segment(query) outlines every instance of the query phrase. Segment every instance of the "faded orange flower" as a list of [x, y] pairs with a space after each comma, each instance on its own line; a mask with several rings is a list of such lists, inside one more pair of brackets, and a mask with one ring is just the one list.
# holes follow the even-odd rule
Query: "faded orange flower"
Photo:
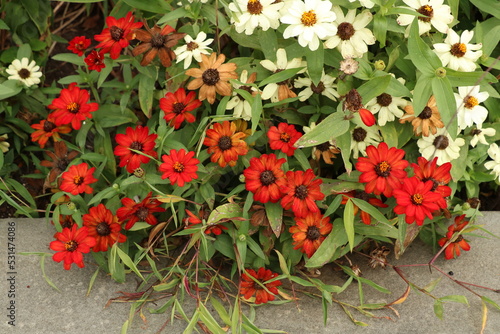
[[407, 105], [404, 109], [406, 114], [401, 117], [400, 123], [411, 122], [415, 135], [420, 136], [421, 134], [426, 137], [429, 136], [429, 133], [436, 134], [438, 128], [443, 128], [444, 124], [441, 120], [440, 114], [437, 108], [435, 97], [431, 96], [426, 105], [420, 114], [416, 116], [412, 105]]

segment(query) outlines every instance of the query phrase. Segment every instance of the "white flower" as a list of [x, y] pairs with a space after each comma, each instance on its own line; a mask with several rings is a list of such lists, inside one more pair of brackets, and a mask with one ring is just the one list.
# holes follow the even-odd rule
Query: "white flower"
[[460, 147], [465, 144], [464, 138], [457, 138], [453, 140], [445, 128], [439, 128], [434, 136], [431, 132], [427, 137], [424, 136], [420, 139], [417, 142], [421, 155], [429, 161], [436, 157], [437, 157], [437, 164], [440, 165], [456, 159], [460, 156]]
[[482, 49], [482, 44], [469, 44], [474, 34], [473, 31], [464, 30], [459, 38], [458, 34], [450, 28], [447, 36], [443, 43], [437, 43], [433, 45], [435, 50], [434, 51], [440, 59], [443, 65], [457, 71], [470, 72], [474, 71], [476, 68], [476, 62], [482, 54], [481, 47]]
[[341, 53], [344, 59], [351, 58], [361, 58], [368, 50], [367, 45], [373, 45], [376, 41], [376, 40], [372, 32], [366, 27], [374, 16], [367, 10], [365, 10], [356, 16], [356, 10], [349, 10], [345, 16], [342, 10], [339, 6], [334, 6], [333, 10], [337, 17], [337, 20], [333, 23], [337, 28], [337, 34], [329, 39], [325, 42], [325, 47], [331, 49], [337, 47]]
[[459, 94], [455, 93], [455, 96], [457, 108], [457, 119], [459, 128], [462, 130], [474, 124], [479, 125], [485, 121], [488, 115], [488, 110], [484, 107], [479, 105], [479, 103], [484, 102], [490, 95], [486, 92], [479, 92], [479, 86], [458, 87]]
[[236, 0], [228, 5], [231, 11], [237, 13], [231, 19], [231, 23], [234, 23], [236, 31], [241, 34], [244, 31], [246, 35], [251, 35], [256, 27], [261, 27], [264, 32], [270, 28], [275, 29], [279, 28], [279, 20], [280, 16], [279, 11], [284, 5], [283, 3], [274, 3], [274, 0]]
[[492, 143], [489, 148], [488, 151], [489, 156], [493, 159], [493, 161], [489, 161], [484, 164], [485, 168], [492, 170], [489, 174], [495, 174], [496, 176], [499, 180], [500, 182], [500, 149], [496, 143]]
[[[371, 9], [369, 8], [372, 8], [374, 6], [374, 2], [370, 0], [359, 0], [360, 3], [363, 7]], [[352, 2], [350, 3], [357, 1], [355, 0], [349, 0], [349, 2]]]
[[191, 65], [193, 57], [197, 62], [202, 62], [201, 54], [209, 55], [212, 51], [211, 47], [207, 47], [213, 42], [213, 39], [207, 39], [207, 35], [203, 32], [199, 32], [195, 39], [188, 35], [184, 37], [186, 44], [175, 49], [174, 52], [176, 55], [176, 62], [178, 63], [184, 59], [184, 69], [186, 69]]
[[39, 65], [38, 67], [33, 59], [30, 63], [28, 58], [25, 57], [20, 60], [15, 59], [12, 63], [5, 71], [10, 75], [7, 80], [17, 80], [23, 83], [28, 87], [40, 83], [40, 78], [42, 75]]
[[496, 134], [496, 130], [493, 128], [488, 128], [482, 129], [482, 125], [481, 124], [477, 126], [478, 127], [470, 132], [473, 137], [470, 142], [470, 146], [475, 147], [479, 141], [481, 144], [488, 145], [488, 143], [486, 140], [485, 135], [488, 136], [493, 136]]
[[5, 134], [0, 136], [0, 150], [4, 153], [8, 152], [9, 151], [10, 143], [7, 142], [8, 136], [9, 135]]
[[369, 127], [364, 124], [361, 119], [359, 113], [355, 113], [355, 118], [352, 119], [358, 126], [351, 131], [351, 143], [350, 148], [353, 153], [353, 158], [358, 160], [359, 154], [366, 156], [366, 147], [372, 145], [376, 146], [383, 140], [379, 134], [379, 130], [378, 126], [373, 126]]
[[[303, 67], [305, 67], [297, 73], [302, 73], [306, 71], [306, 62], [299, 58], [295, 58], [290, 61], [287, 60], [287, 55], [285, 49], [281, 48], [277, 50], [277, 59], [276, 64], [267, 59], [261, 61], [260, 63], [263, 67], [272, 72], [276, 73], [286, 69], [289, 69]], [[262, 100], [270, 99], [274, 103], [285, 99], [291, 97], [296, 97], [296, 94], [290, 90], [290, 84], [288, 79], [283, 82], [275, 83], [270, 83], [265, 86], [262, 93]]]
[[330, 99], [334, 101], [340, 96], [335, 89], [337, 87], [334, 83], [336, 78], [328, 75], [323, 71], [319, 85], [315, 86], [312, 81], [309, 77], [303, 77], [295, 79], [294, 84], [295, 88], [306, 88], [298, 94], [300, 101], [305, 101], [315, 93], [323, 95]]
[[318, 49], [319, 45], [319, 39], [323, 40], [336, 34], [337, 30], [336, 26], [332, 24], [336, 17], [335, 13], [331, 11], [332, 5], [331, 1], [313, 0], [304, 0], [306, 1], [295, 0], [288, 9], [288, 13], [281, 17], [281, 22], [289, 25], [282, 34], [285, 39], [292, 37], [298, 36], [298, 42], [303, 47], [307, 46], [313, 51]]
[[[240, 83], [233, 82], [232, 84], [234, 89], [232, 95], [233, 95], [232, 99], [228, 101], [226, 106], [226, 110], [234, 109], [233, 116], [236, 118], [242, 118], [247, 121], [251, 120], [252, 112], [252, 108], [249, 102], [238, 94], [235, 89], [241, 89], [247, 91], [254, 96], [255, 96], [258, 90], [254, 87], [238, 84]], [[255, 72], [250, 75], [249, 79], [247, 70], [243, 70], [240, 76], [239, 81], [243, 83], [254, 83], [256, 79], [256, 74]]]
[[[378, 125], [383, 126], [389, 121], [394, 121], [395, 117], [400, 118], [404, 115], [403, 109], [409, 102], [400, 97], [392, 96], [386, 93], [384, 93], [372, 99], [366, 104], [365, 108], [369, 110], [374, 114], [378, 113]], [[397, 80], [400, 81], [404, 84], [404, 79], [400, 78]]]
[[[427, 32], [434, 26], [440, 33], [447, 33], [449, 28], [448, 26], [453, 20], [453, 15], [451, 15], [451, 8], [447, 5], [443, 5], [443, 0], [404, 0], [402, 1], [419, 13], [427, 17], [417, 17], [419, 28], [419, 36]], [[401, 14], [397, 20], [398, 24], [404, 26], [408, 26], [406, 30], [405, 36], [409, 35], [409, 25], [414, 21], [415, 15]]]

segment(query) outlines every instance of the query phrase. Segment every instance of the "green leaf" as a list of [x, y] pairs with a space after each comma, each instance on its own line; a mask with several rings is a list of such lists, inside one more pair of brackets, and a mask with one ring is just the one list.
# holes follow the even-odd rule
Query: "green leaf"
[[351, 198], [351, 201], [363, 211], [364, 211], [368, 213], [374, 218], [377, 220], [386, 224], [390, 224], [390, 223], [386, 217], [376, 208], [366, 201], [356, 198]]
[[426, 105], [432, 93], [432, 85], [430, 84], [431, 78], [423, 75], [418, 78], [413, 94], [413, 106], [415, 118], [422, 112]]
[[338, 248], [342, 246], [348, 242], [347, 235], [343, 224], [341, 219], [339, 218], [334, 221], [332, 231], [325, 239], [318, 249], [314, 254], [306, 263], [306, 267], [311, 268], [321, 267], [326, 263], [330, 261]]
[[251, 103], [252, 110], [251, 121], [252, 125], [251, 128], [253, 134], [257, 129], [257, 127], [259, 123], [263, 109], [262, 104], [261, 94], [256, 94], [256, 95]]
[[142, 110], [146, 117], [150, 118], [151, 116], [153, 100], [153, 95], [155, 84], [155, 80], [148, 76], [141, 74], [139, 82], [139, 102]]
[[457, 131], [458, 127], [457, 122], [457, 118], [455, 117], [456, 109], [456, 102], [453, 91], [451, 85], [449, 81], [446, 77], [434, 77], [432, 80], [432, 88], [433, 94], [436, 100], [437, 106], [442, 120], [446, 127], [448, 132], [454, 140], [457, 136]]
[[265, 205], [266, 214], [271, 226], [272, 231], [273, 231], [277, 238], [278, 237], [279, 237], [282, 231], [281, 230], [283, 223], [283, 208], [279, 203], [275, 203], [267, 202]]
[[172, 8], [165, 1], [161, 0], [150, 0], [146, 1], [142, 0], [123, 0], [126, 4], [133, 8], [154, 13], [161, 14], [169, 12]]
[[0, 19], [0, 30], [10, 30], [9, 26], [5, 23], [6, 22]]
[[345, 205], [344, 214], [343, 213], [344, 226], [347, 236], [350, 249], [352, 251], [354, 247], [354, 238], [355, 234], [354, 227], [354, 213], [353, 204], [350, 198]]
[[260, 31], [259, 36], [259, 40], [261, 47], [262, 50], [264, 54], [265, 58], [271, 61], [276, 61], [276, 52], [278, 48], [278, 43], [276, 33], [274, 29], [269, 29], [265, 31]]
[[186, 17], [188, 13], [183, 6], [178, 8], [172, 11], [166, 13], [157, 23], [157, 24], [161, 26], [165, 23], [176, 20], [180, 18]]
[[85, 64], [84, 62], [84, 58], [72, 53], [60, 53], [53, 56], [52, 57], [53, 60], [55, 60], [63, 62], [67, 62], [80, 66], [84, 66]]
[[290, 274], [290, 272], [286, 261], [284, 257], [278, 250], [274, 249], [277, 254], [279, 262], [280, 268], [285, 275], [289, 276]]
[[113, 248], [116, 248], [116, 251], [118, 255], [125, 265], [128, 267], [138, 276], [144, 281], [145, 281], [144, 277], [142, 275], [128, 254], [127, 254], [122, 250], [118, 247], [118, 243], [113, 244]]
[[313, 129], [309, 132], [301, 137], [296, 143], [295, 146], [301, 148], [306, 147], [310, 147], [318, 145], [327, 142], [333, 138], [335, 138], [347, 132], [349, 129], [350, 122], [344, 119], [344, 114], [340, 112], [331, 114], [327, 117]]
[[316, 51], [311, 51], [309, 47], [304, 48], [305, 50], [305, 55], [307, 62], [307, 69], [310, 79], [311, 77], [312, 82], [315, 86], [319, 85], [323, 73], [324, 61], [324, 54], [323, 43], [319, 43], [319, 47]]
[[223, 219], [228, 219], [237, 217], [241, 217], [242, 213], [242, 209], [238, 204], [234, 203], [227, 203], [222, 205], [215, 208], [210, 214], [207, 220], [207, 225], [216, 224]]
[[411, 26], [410, 31], [410, 35], [408, 39], [408, 49], [410, 58], [416, 68], [421, 71], [424, 75], [429, 76], [434, 76], [435, 70], [443, 65], [442, 64], [439, 58], [420, 37], [419, 34], [418, 20], [419, 19], [415, 18]]
[[485, 296], [481, 296], [481, 299], [485, 302], [493, 306], [498, 310], [500, 310], [500, 306], [495, 302], [489, 298]]
[[499, 81], [490, 73], [485, 72], [481, 71], [469, 72], [462, 72], [451, 70], [453, 69], [446, 68], [446, 78], [448, 78], [452, 87], [469, 86], [475, 86], [485, 81], [489, 83], [495, 83]]
[[284, 81], [291, 78], [292, 77], [304, 68], [300, 67], [299, 68], [295, 68], [287, 69], [271, 75], [260, 82], [259, 87], [262, 87], [270, 83], [276, 83]]
[[449, 295], [447, 296], [446, 296], [439, 298], [440, 301], [445, 302], [455, 302], [464, 304], [469, 305], [469, 303], [466, 297], [462, 295]]
[[16, 95], [22, 91], [23, 87], [18, 80], [8, 80], [0, 84], [0, 100], [4, 100], [5, 99]]
[[434, 312], [437, 317], [442, 320], [443, 318], [444, 309], [443, 304], [438, 298], [434, 303]]
[[470, 0], [471, 3], [485, 13], [490, 14], [500, 19], [500, 3], [496, 0]]
[[387, 25], [387, 17], [381, 14], [382, 13], [378, 13], [373, 17], [374, 19], [374, 35], [379, 42], [380, 43], [380, 47], [385, 47], [386, 43]]
[[392, 76], [388, 75], [380, 76], [374, 78], [360, 86], [357, 90], [362, 97], [364, 105], [365, 104], [374, 98], [380, 95], [386, 91], [388, 86], [391, 81]]

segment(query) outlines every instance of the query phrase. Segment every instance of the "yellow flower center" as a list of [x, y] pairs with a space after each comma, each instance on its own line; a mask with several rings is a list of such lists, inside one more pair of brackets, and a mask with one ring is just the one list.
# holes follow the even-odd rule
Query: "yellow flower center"
[[423, 203], [424, 199], [423, 195], [419, 194], [415, 194], [411, 196], [411, 200], [414, 205], [421, 205]]
[[479, 104], [478, 99], [472, 96], [469, 96], [464, 99], [464, 103], [466, 108], [471, 109], [478, 105]]
[[464, 56], [467, 50], [467, 48], [465, 44], [461, 43], [455, 43], [451, 48], [450, 53], [454, 56], [458, 58], [460, 58]]
[[76, 185], [80, 185], [84, 182], [84, 178], [81, 176], [75, 176], [73, 180], [74, 180], [74, 184]]
[[280, 136], [280, 140], [287, 143], [290, 141], [290, 135], [287, 133], [281, 133]]
[[302, 24], [306, 26], [312, 26], [317, 23], [317, 17], [313, 10], [309, 10], [308, 12], [304, 12], [302, 15], [301, 20]]
[[179, 162], [175, 162], [173, 165], [173, 169], [177, 172], [179, 173], [183, 172], [184, 168], [184, 165], [183, 164]]
[[418, 19], [424, 22], [430, 22], [433, 16], [433, 10], [432, 6], [426, 5], [422, 6], [417, 10], [418, 13], [423, 15], [427, 17], [418, 17]]
[[67, 110], [72, 113], [76, 113], [78, 111], [79, 107], [79, 105], [77, 103], [73, 102], [67, 105]]

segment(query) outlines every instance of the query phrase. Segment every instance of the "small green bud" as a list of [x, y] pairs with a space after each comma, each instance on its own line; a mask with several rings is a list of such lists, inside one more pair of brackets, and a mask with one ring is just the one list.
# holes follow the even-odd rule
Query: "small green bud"
[[446, 77], [446, 71], [443, 67], [439, 67], [435, 72], [436, 76], [441, 78]]
[[69, 202], [66, 204], [68, 209], [72, 211], [74, 211], [76, 208], [76, 206], [74, 202]]
[[386, 65], [384, 61], [382, 60], [377, 60], [376, 62], [375, 60], [374, 66], [376, 70], [378, 70], [383, 71], [386, 67]]
[[120, 188], [120, 186], [118, 184], [114, 183], [112, 187], [114, 188], [112, 189], [119, 190]]
[[241, 233], [238, 237], [239, 240], [241, 241], [245, 241], [246, 239], [246, 235], [242, 234]]
[[471, 207], [471, 205], [467, 202], [465, 202], [464, 204], [463, 202], [462, 209], [463, 210], [465, 211], [470, 209]]

